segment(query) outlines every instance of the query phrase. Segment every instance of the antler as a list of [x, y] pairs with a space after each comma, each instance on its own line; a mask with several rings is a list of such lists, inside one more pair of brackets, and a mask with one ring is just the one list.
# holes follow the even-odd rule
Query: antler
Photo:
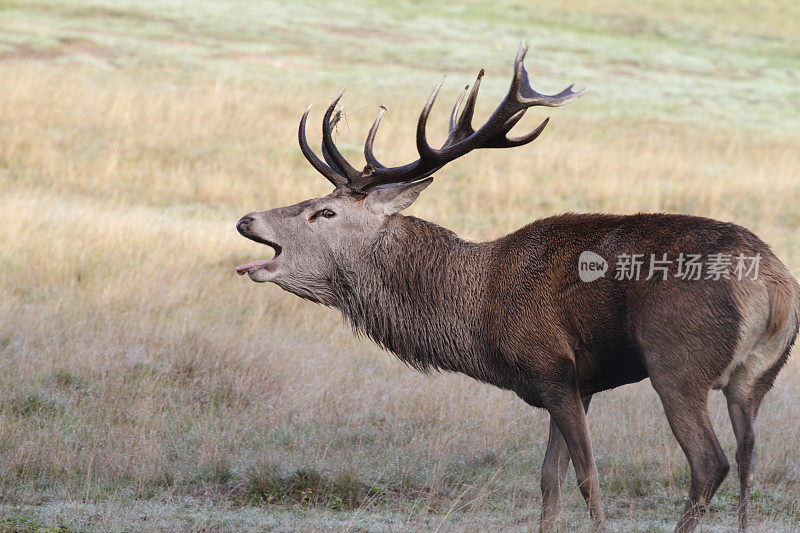
[[[371, 127], [364, 146], [364, 153], [367, 164], [363, 171], [356, 170], [337, 149], [332, 138], [332, 131], [340, 117], [340, 112], [333, 113], [344, 91], [338, 95], [327, 109], [323, 122], [323, 156], [327, 164], [320, 160], [309, 147], [305, 137], [305, 124], [310, 108], [305, 112], [300, 122], [299, 139], [302, 152], [312, 165], [336, 186], [344, 186], [364, 192], [378, 185], [391, 183], [416, 181], [429, 176], [449, 162], [473, 150], [483, 148], [506, 148], [524, 145], [536, 139], [547, 125], [549, 118], [540, 123], [538, 127], [526, 135], [508, 138], [507, 134], [520, 120], [528, 108], [536, 106], [557, 107], [573, 101], [585, 93], [586, 89], [576, 92], [572, 91], [573, 84], [554, 96], [541, 94], [532, 89], [523, 60], [528, 49], [523, 39], [516, 57], [512, 82], [507, 95], [483, 126], [476, 130], [471, 126], [479, 87], [484, 71], [480, 71], [471, 89], [467, 86], [456, 101], [451, 113], [448, 138], [439, 149], [430, 146], [426, 138], [426, 126], [428, 117], [444, 80], [438, 83], [425, 105], [418, 120], [416, 141], [419, 157], [416, 161], [396, 167], [387, 167], [379, 162], [373, 152], [373, 144], [381, 120], [386, 110], [382, 107]], [[459, 114], [462, 101], [464, 105]]]

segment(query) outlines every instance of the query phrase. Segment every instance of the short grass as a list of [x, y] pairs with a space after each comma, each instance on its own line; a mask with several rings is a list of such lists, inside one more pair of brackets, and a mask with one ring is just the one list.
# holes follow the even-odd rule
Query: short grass
[[[573, 81], [592, 90], [577, 103], [551, 112], [552, 122], [537, 143], [521, 150], [473, 153], [444, 171], [411, 211], [476, 240], [496, 237], [541, 216], [568, 211], [671, 211], [716, 217], [746, 225], [768, 241], [796, 275], [800, 273], [800, 54], [800, 5], [795, 2], [559, 2], [541, 6], [525, 2], [287, 2], [0, 2], [0, 493], [0, 530], [57, 531], [93, 529], [484, 530], [533, 528], [539, 509], [538, 472], [546, 439], [547, 413], [529, 409], [513, 395], [454, 375], [423, 377], [350, 334], [335, 313], [235, 276], [232, 266], [261, 256], [262, 248], [237, 236], [232, 224], [244, 213], [327, 193], [329, 186], [302, 160], [295, 139], [298, 116], [313, 102], [312, 124], [338, 89], [347, 85], [346, 118], [337, 137], [348, 155], [355, 158], [379, 103], [390, 107], [375, 147], [380, 157], [394, 164], [413, 158], [413, 131], [420, 106], [442, 73], [449, 76], [431, 130], [443, 131], [447, 105], [482, 65], [487, 71], [477, 115], [484, 118], [505, 89], [518, 40], [524, 36], [531, 45], [527, 64], [539, 89], [552, 92]], [[592, 405], [590, 422], [607, 512], [614, 530], [671, 530], [688, 487], [688, 468], [648, 382], [599, 395]], [[766, 400], [758, 424], [755, 530], [798, 530], [800, 522], [800, 367], [794, 358]], [[736, 483], [728, 479], [704, 523], [715, 530], [735, 529]], [[560, 524], [565, 529], [588, 530], [587, 513], [570, 477]], [[734, 444], [723, 402], [715, 393], [710, 413], [731, 460]]]

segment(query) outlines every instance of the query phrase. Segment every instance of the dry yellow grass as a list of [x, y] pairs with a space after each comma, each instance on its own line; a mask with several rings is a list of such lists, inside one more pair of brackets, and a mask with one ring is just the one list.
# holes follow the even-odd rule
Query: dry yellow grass
[[[365, 341], [352, 338], [335, 313], [236, 277], [231, 267], [262, 254], [262, 247], [236, 236], [233, 224], [244, 213], [328, 193], [328, 185], [303, 161], [295, 142], [296, 121], [309, 100], [316, 102], [313, 124], [340, 79], [295, 87], [294, 74], [265, 81], [242, 76], [166, 75], [156, 68], [111, 68], [30, 58], [0, 60], [0, 434], [0, 515], [29, 516], [51, 524], [64, 512], [69, 526], [119, 527], [121, 522], [145, 527], [220, 528], [241, 526], [319, 529], [357, 527], [474, 529], [519, 528], [538, 514], [538, 470], [546, 437], [547, 414], [532, 411], [513, 395], [455, 376], [425, 377], [412, 372]], [[568, 211], [669, 211], [698, 214], [738, 222], [765, 238], [796, 275], [800, 272], [799, 137], [795, 127], [765, 129], [701, 120], [668, 120], [599, 108], [588, 99], [551, 113], [554, 121], [533, 147], [515, 151], [474, 153], [445, 171], [410, 211], [477, 240], [496, 237], [541, 216]], [[664, 529], [674, 520], [688, 485], [687, 465], [647, 382], [597, 396], [589, 417], [606, 502], [614, 528]], [[790, 529], [800, 523], [800, 429], [797, 425], [800, 365], [794, 357], [765, 402], [757, 425], [756, 530]], [[347, 94], [347, 121], [338, 131], [343, 146], [355, 157], [378, 103], [391, 106], [377, 142], [379, 157], [398, 163], [413, 156], [413, 123], [429, 86], [382, 89], [378, 101], [368, 80]], [[308, 505], [294, 492], [277, 503], [260, 501], [270, 494], [252, 490], [257, 483], [285, 479], [298, 469], [313, 469], [332, 482], [345, 474], [355, 487], [373, 486], [352, 510], [334, 489]], [[736, 483], [728, 479], [707, 521], [724, 530], [735, 526]], [[563, 525], [589, 527], [582, 502], [570, 478]], [[734, 443], [723, 404], [715, 394], [711, 415], [730, 458]], [[503, 85], [488, 85], [479, 107], [485, 117]], [[431, 130], [444, 129], [444, 103]], [[453, 97], [463, 75], [441, 99]]]

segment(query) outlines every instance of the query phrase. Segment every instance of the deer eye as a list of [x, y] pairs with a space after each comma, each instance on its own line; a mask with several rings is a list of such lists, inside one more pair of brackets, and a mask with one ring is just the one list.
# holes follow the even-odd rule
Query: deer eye
[[329, 209], [323, 209], [314, 213], [309, 217], [309, 221], [312, 221], [319, 217], [323, 217], [329, 219], [335, 217], [336, 213]]

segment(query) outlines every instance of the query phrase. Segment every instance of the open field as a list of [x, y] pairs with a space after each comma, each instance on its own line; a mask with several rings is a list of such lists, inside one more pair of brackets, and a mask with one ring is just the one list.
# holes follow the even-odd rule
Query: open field
[[[592, 90], [578, 102], [550, 112], [551, 124], [534, 145], [513, 151], [482, 151], [450, 165], [409, 211], [473, 239], [492, 239], [537, 218], [566, 211], [669, 211], [715, 217], [747, 226], [769, 243], [797, 277], [800, 269], [800, 2], [619, 1], [585, 4], [571, 0], [540, 6], [525, 2], [396, 2], [232, 2], [0, 1], [0, 530], [184, 529], [375, 530], [532, 530], [540, 510], [539, 471], [547, 436], [547, 414], [525, 406], [516, 396], [454, 375], [421, 376], [366, 341], [353, 338], [336, 313], [234, 275], [233, 266], [262, 256], [263, 248], [238, 236], [233, 226], [242, 214], [328, 193], [329, 185], [303, 160], [296, 143], [296, 124], [308, 103], [316, 104], [309, 123], [315, 146], [323, 108], [344, 85], [346, 118], [337, 135], [347, 155], [356, 159], [379, 103], [389, 107], [376, 143], [377, 157], [397, 164], [414, 158], [414, 129], [420, 108], [442, 73], [449, 75], [429, 131], [444, 133], [448, 104], [486, 66], [477, 119], [482, 120], [504, 94], [518, 40], [524, 36], [532, 47], [526, 63], [537, 89], [550, 93], [573, 81]], [[688, 467], [648, 381], [595, 396], [588, 416], [611, 530], [671, 531], [688, 488]], [[797, 351], [763, 404], [758, 422], [754, 531], [800, 530], [800, 359]], [[704, 529], [735, 530], [738, 486], [730, 475], [716, 496]], [[564, 486], [563, 529], [589, 530], [588, 515], [571, 474]], [[721, 393], [712, 395], [711, 417], [732, 464], [735, 445]], [[524, 127], [544, 116], [534, 109]]]

